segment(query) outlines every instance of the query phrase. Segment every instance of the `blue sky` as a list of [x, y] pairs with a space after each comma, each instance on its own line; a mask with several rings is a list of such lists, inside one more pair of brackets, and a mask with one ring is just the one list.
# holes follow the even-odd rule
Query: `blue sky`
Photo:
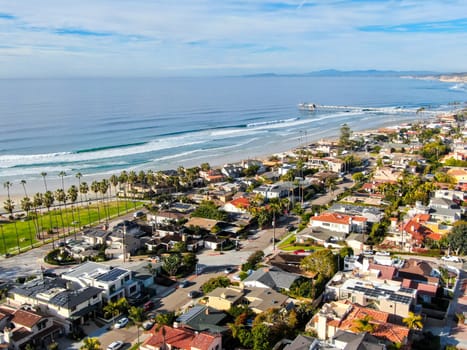
[[0, 77], [140, 76], [230, 75], [272, 72], [281, 73], [300, 73], [332, 68], [344, 70], [376, 69], [409, 70], [431, 70], [443, 72], [467, 71], [467, 1], [463, 0], [259, 0], [60, 0], [0, 0]]

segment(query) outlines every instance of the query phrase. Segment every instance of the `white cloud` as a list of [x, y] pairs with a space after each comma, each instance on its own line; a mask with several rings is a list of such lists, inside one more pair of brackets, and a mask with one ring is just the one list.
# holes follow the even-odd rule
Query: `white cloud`
[[[32, 60], [26, 71], [32, 74], [74, 72], [79, 75], [112, 74], [164, 74], [164, 70], [196, 73], [215, 72], [232, 70], [250, 72], [255, 70], [308, 71], [324, 68], [357, 69], [373, 68], [388, 69], [428, 69], [447, 70], [463, 68], [459, 58], [446, 59], [441, 53], [426, 56], [418, 53], [436, 47], [443, 47], [447, 56], [450, 51], [465, 57], [464, 33], [404, 33], [364, 32], [358, 29], [376, 25], [393, 26], [404, 24], [451, 21], [467, 11], [467, 4], [463, 1], [426, 0], [422, 1], [342, 0], [226, 1], [204, 0], [195, 1], [107, 0], [70, 0], [12, 1], [0, 0], [1, 12], [15, 17], [11, 19], [0, 19], [1, 62], [10, 69], [6, 74], [24, 74], [25, 70], [15, 60], [15, 56], [39, 57], [37, 65]], [[0, 74], [5, 74], [5, 69], [0, 69]], [[404, 52], [404, 59], [397, 56]], [[80, 57], [80, 63], [72, 61]]]

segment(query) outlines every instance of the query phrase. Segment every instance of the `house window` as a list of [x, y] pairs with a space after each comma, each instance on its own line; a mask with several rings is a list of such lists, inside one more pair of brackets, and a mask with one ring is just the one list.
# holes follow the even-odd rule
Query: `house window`
[[136, 291], [136, 286], [132, 286], [129, 291], [130, 291], [130, 294], [134, 294]]
[[115, 285], [111, 285], [109, 289], [110, 293], [111, 294], [115, 292], [116, 290], [116, 289]]
[[128, 275], [127, 274], [124, 278], [124, 281], [127, 282], [130, 280], [130, 276]]

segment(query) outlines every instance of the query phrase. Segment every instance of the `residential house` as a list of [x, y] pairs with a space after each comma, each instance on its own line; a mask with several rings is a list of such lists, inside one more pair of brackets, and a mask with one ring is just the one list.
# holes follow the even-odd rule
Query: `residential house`
[[363, 306], [371, 305], [378, 310], [406, 318], [416, 303], [417, 290], [403, 287], [401, 281], [387, 280], [379, 279], [380, 271], [362, 270], [357, 274], [349, 274], [341, 272], [337, 273], [326, 286], [325, 295], [325, 300], [348, 300]]
[[341, 173], [344, 169], [345, 162], [337, 158], [328, 157], [326, 158], [312, 158], [308, 160], [305, 164], [305, 167], [312, 169], [328, 170], [335, 173]]
[[148, 221], [152, 224], [156, 226], [156, 230], [158, 226], [165, 226], [170, 225], [183, 219], [189, 217], [188, 213], [182, 213], [177, 210], [162, 210], [156, 213], [148, 213], [147, 216]]
[[102, 297], [104, 302], [115, 301], [124, 297], [131, 297], [139, 293], [140, 289], [137, 281], [133, 280], [131, 271], [120, 267], [114, 268], [110, 266], [93, 262], [87, 262], [77, 266], [67, 273], [62, 274], [62, 278], [75, 282], [82, 286], [91, 286], [102, 289], [103, 291]]
[[201, 332], [206, 332], [219, 334], [224, 332], [228, 330], [228, 328], [225, 324], [227, 314], [214, 308], [208, 306], [202, 305], [196, 305], [191, 308], [177, 318], [175, 324], [177, 327], [181, 327], [187, 328], [194, 331]]
[[219, 310], [227, 311], [233, 306], [240, 304], [243, 300], [244, 292], [242, 289], [233, 287], [226, 287], [224, 288], [217, 288], [211, 292], [206, 295], [207, 299], [208, 299], [207, 304], [208, 306], [213, 308]]
[[397, 182], [402, 176], [402, 172], [391, 168], [376, 168], [373, 177], [373, 181], [381, 183], [397, 183]]
[[431, 198], [428, 206], [429, 208], [429, 212], [432, 218], [436, 220], [453, 223], [461, 218], [461, 210], [458, 204], [452, 200], [444, 198], [438, 198], [434, 197], [436, 198]]
[[262, 288], [270, 288], [279, 291], [283, 289], [285, 290], [289, 290], [291, 285], [301, 276], [291, 273], [285, 272], [277, 268], [271, 267], [267, 267], [265, 268], [260, 268], [255, 271], [244, 280], [243, 279], [242, 284], [247, 288], [257, 287]]
[[386, 345], [377, 338], [370, 334], [366, 332], [360, 333], [355, 333], [347, 331], [338, 330], [336, 334], [332, 337], [329, 344], [333, 346], [337, 349], [342, 350], [386, 350]]
[[317, 333], [319, 339], [324, 340], [331, 339], [338, 334], [338, 330], [351, 331], [355, 329], [355, 321], [369, 316], [370, 322], [375, 326], [370, 335], [389, 343], [395, 343], [406, 344], [408, 339], [409, 329], [406, 327], [394, 324], [389, 322], [389, 313], [362, 306], [348, 302], [333, 302], [324, 304], [320, 311], [312, 317], [306, 327], [309, 330], [314, 329]]
[[31, 310], [18, 309], [11, 312], [9, 325], [3, 329], [4, 339], [7, 344], [9, 350], [23, 350], [28, 344], [35, 348], [40, 348], [45, 347], [61, 336], [64, 332], [63, 326], [56, 322], [54, 322], [54, 317], [46, 316]]
[[217, 169], [210, 169], [205, 171], [201, 170], [200, 169], [199, 176], [202, 178], [206, 181], [210, 183], [221, 182], [225, 180], [225, 178], [221, 171]]
[[221, 170], [221, 173], [227, 177], [228, 178], [236, 179], [237, 178], [241, 177], [243, 173], [243, 169], [244, 169], [241, 165], [235, 164], [225, 164]]
[[320, 345], [318, 340], [315, 338], [299, 334], [290, 344], [287, 344], [284, 348], [284, 350], [316, 350], [320, 349]]
[[206, 248], [214, 250], [221, 249], [226, 242], [227, 241], [224, 237], [213, 235], [208, 235], [203, 238], [204, 247]]
[[319, 215], [313, 216], [310, 218], [309, 225], [313, 228], [322, 228], [333, 231], [348, 234], [352, 232], [365, 233], [367, 229], [367, 223], [368, 219], [362, 216], [353, 216], [332, 212], [326, 212]]
[[184, 227], [188, 228], [193, 227], [198, 227], [203, 229], [209, 232], [213, 231], [212, 230], [220, 221], [216, 220], [197, 217], [191, 217], [184, 225]]
[[467, 183], [467, 170], [466, 168], [452, 167], [454, 168], [450, 168], [446, 173], [455, 180], [456, 183], [460, 185]]
[[248, 302], [248, 306], [251, 310], [257, 314], [259, 314], [269, 309], [274, 308], [282, 308], [287, 306], [287, 304], [293, 304], [288, 302], [288, 296], [282, 294], [272, 289], [268, 288], [256, 288], [252, 287], [245, 290], [245, 294], [244, 299]]
[[250, 206], [250, 202], [248, 198], [244, 197], [240, 197], [240, 198], [233, 199], [233, 200], [227, 203], [223, 206], [223, 210], [229, 213], [247, 213]]
[[212, 334], [205, 332], [199, 332], [187, 329], [188, 328], [177, 328], [168, 326], [164, 326], [159, 330], [154, 329], [150, 332], [150, 336], [146, 339], [140, 347], [141, 350], [160, 350], [173, 349], [196, 350], [222, 350], [222, 336], [219, 334]]
[[268, 263], [271, 265], [283, 271], [296, 274], [301, 274], [304, 272], [300, 268], [300, 264], [303, 259], [306, 256], [302, 254], [301, 255], [295, 254], [278, 253], [271, 258]]
[[379, 223], [383, 217], [383, 211], [378, 207], [367, 206], [351, 204], [341, 203], [334, 203], [329, 210], [331, 212], [339, 213], [352, 216], [362, 217], [366, 218], [368, 223]]
[[88, 243], [93, 246], [97, 245], [101, 245], [105, 244], [107, 237], [110, 233], [111, 232], [104, 229], [96, 228], [90, 228], [92, 229], [87, 229], [83, 231], [82, 238]]
[[20, 286], [18, 285], [9, 291], [8, 301], [10, 305], [20, 307], [24, 305], [29, 305], [44, 311], [48, 314], [56, 317], [64, 327], [66, 333], [72, 332], [77, 326], [82, 324], [88, 319], [94, 317], [97, 311], [101, 309], [102, 305], [102, 299], [103, 289], [92, 286], [82, 286], [62, 278], [56, 278], [44, 277], [29, 281]]
[[253, 190], [253, 193], [261, 195], [265, 200], [271, 199], [274, 198], [284, 198], [288, 196], [290, 192], [290, 186], [280, 183], [276, 183], [272, 185], [263, 185], [258, 187]]

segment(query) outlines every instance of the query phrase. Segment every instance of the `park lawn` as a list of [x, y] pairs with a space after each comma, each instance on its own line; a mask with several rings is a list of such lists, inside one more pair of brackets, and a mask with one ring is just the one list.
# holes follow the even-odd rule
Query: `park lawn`
[[[39, 232], [51, 230], [60, 231], [59, 237], [71, 235], [76, 228], [77, 232], [81, 226], [87, 226], [107, 221], [111, 218], [114, 218], [141, 207], [143, 202], [124, 201], [120, 200], [107, 203], [94, 203], [73, 208], [68, 204], [66, 210], [63, 205], [59, 208], [55, 208], [38, 215]], [[36, 235], [36, 220], [28, 219], [30, 220], [18, 220], [0, 225], [0, 254], [15, 253], [18, 251], [18, 247], [26, 249], [44, 244]], [[17, 238], [16, 231], [19, 233]]]

